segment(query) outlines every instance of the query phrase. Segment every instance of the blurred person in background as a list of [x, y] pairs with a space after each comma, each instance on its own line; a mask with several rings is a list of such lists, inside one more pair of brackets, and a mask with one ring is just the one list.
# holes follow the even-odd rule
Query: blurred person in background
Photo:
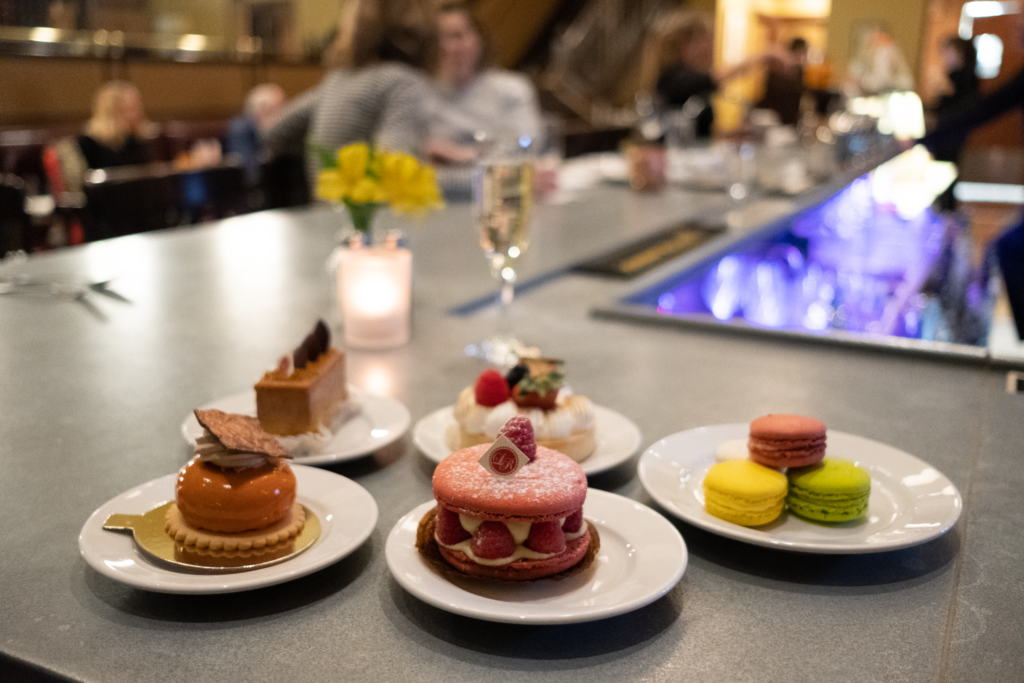
[[440, 164], [465, 165], [476, 159], [475, 139], [480, 135], [490, 138], [503, 134], [536, 138], [540, 131], [540, 117], [535, 88], [528, 78], [522, 75], [490, 66], [484, 38], [479, 25], [469, 10], [462, 5], [451, 4], [442, 6], [438, 17], [439, 61], [428, 106], [429, 116], [429, 133], [427, 151], [430, 158]]
[[[945, 38], [942, 43], [941, 54], [945, 79], [940, 88], [940, 95], [937, 99], [932, 110], [937, 126], [942, 126], [968, 107], [976, 102], [979, 96], [980, 81], [976, 73], [977, 59], [976, 51], [972, 42], [953, 35]], [[935, 160], [959, 163], [960, 154], [964, 143], [963, 139], [938, 146], [932, 151]], [[954, 193], [955, 181], [939, 198], [940, 206], [945, 210], [952, 210], [956, 208]]]
[[153, 124], [146, 118], [140, 94], [137, 88], [130, 82], [115, 80], [101, 85], [94, 96], [92, 117], [86, 124], [84, 134], [78, 138], [78, 145], [90, 170], [129, 165], [146, 164], [150, 159], [145, 139], [152, 135]]
[[781, 124], [794, 125], [800, 120], [800, 103], [805, 90], [804, 81], [804, 69], [807, 63], [808, 43], [804, 38], [798, 37], [791, 40], [783, 57], [769, 66], [765, 77], [764, 94], [755, 107], [761, 109], [769, 109], [778, 112]]
[[894, 91], [905, 91], [912, 90], [914, 86], [913, 76], [904, 56], [890, 35], [880, 27], [873, 27], [863, 31], [858, 42], [857, 51], [848, 67], [848, 80], [846, 86], [847, 93], [854, 96], [871, 95]]
[[[918, 141], [934, 154], [941, 153], [945, 149], [962, 145], [967, 135], [976, 128], [1010, 111], [1024, 108], [1024, 70], [1023, 68], [996, 90], [969, 104], [961, 106], [934, 130]], [[1024, 216], [1018, 216], [1018, 222], [1002, 234], [995, 242], [994, 251], [1000, 267], [1015, 320], [1018, 336], [1024, 341]], [[1014, 18], [1018, 42], [1024, 48], [1024, 14], [1020, 6]]]
[[655, 90], [663, 106], [670, 108], [681, 108], [694, 114], [696, 135], [700, 138], [711, 137], [714, 118], [710, 97], [723, 83], [743, 75], [760, 65], [777, 64], [778, 58], [767, 54], [753, 56], [737, 64], [718, 68], [713, 68], [714, 48], [714, 30], [711, 18], [703, 13], [680, 9], [664, 18], [656, 32], [657, 76]]
[[937, 124], [941, 125], [966, 106], [974, 103], [979, 94], [980, 80], [977, 75], [977, 53], [972, 41], [963, 39], [956, 35], [946, 36], [942, 43], [941, 56], [944, 72], [946, 77], [934, 109], [938, 117]]
[[[317, 87], [301, 95], [286, 106], [279, 121], [266, 132], [263, 139], [274, 154], [304, 154], [306, 143], [333, 150], [358, 141], [372, 142], [383, 148], [421, 154], [426, 139], [427, 123], [424, 105], [429, 93], [425, 71], [433, 66], [436, 50], [435, 14], [430, 0], [349, 0], [342, 8], [338, 34], [330, 61], [333, 66]], [[319, 168], [317, 154], [306, 153], [306, 168], [314, 187]]]
[[256, 183], [259, 179], [261, 163], [264, 159], [265, 153], [260, 137], [260, 132], [268, 130], [277, 119], [285, 103], [286, 97], [282, 87], [272, 83], [264, 83], [254, 87], [246, 97], [243, 114], [230, 121], [227, 135], [226, 153], [239, 155], [248, 183]]

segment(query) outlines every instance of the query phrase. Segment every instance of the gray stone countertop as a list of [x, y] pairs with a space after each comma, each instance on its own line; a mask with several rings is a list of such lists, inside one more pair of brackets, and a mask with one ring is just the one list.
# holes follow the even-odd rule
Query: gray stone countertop
[[[175, 471], [191, 456], [178, 428], [195, 406], [245, 389], [283, 352], [295, 346], [318, 316], [336, 322], [325, 264], [339, 223], [330, 212], [316, 209], [256, 214], [200, 227], [122, 238], [0, 265], [0, 275], [76, 282], [105, 280], [131, 304], [91, 295], [96, 309], [48, 296], [0, 295], [0, 508], [5, 522], [0, 567], [0, 680], [183, 681], [537, 681], [1012, 681], [1024, 672], [1024, 506], [1024, 398], [1005, 393], [1005, 373], [992, 367], [869, 350], [623, 323], [589, 317], [590, 308], [626, 293], [623, 283], [569, 274], [516, 298], [513, 320], [522, 338], [563, 359], [575, 390], [632, 418], [643, 432], [642, 450], [664, 436], [701, 425], [746, 421], [769, 412], [814, 413], [830, 427], [881, 441], [925, 459], [949, 477], [964, 496], [964, 514], [950, 533], [917, 547], [878, 554], [828, 556], [765, 549], [722, 538], [675, 519], [691, 557], [680, 584], [643, 609], [601, 621], [567, 626], [502, 625], [441, 612], [405, 592], [390, 575], [383, 556], [386, 536], [401, 515], [431, 498], [432, 465], [407, 437], [377, 454], [326, 468], [355, 480], [376, 498], [381, 517], [370, 539], [346, 559], [302, 579], [249, 592], [206, 596], [168, 595], [138, 590], [107, 579], [80, 559], [77, 538], [93, 510], [129, 488]], [[413, 341], [395, 352], [349, 352], [351, 383], [399, 398], [416, 420], [447, 404], [485, 367], [462, 350], [495, 330], [495, 309], [460, 318], [445, 312], [493, 289], [466, 205], [455, 205], [410, 230], [415, 269]], [[526, 279], [689, 217], [728, 210], [720, 195], [672, 191], [644, 197], [619, 188], [599, 188], [563, 206], [539, 206], [533, 243], [522, 261]], [[636, 479], [636, 457], [608, 473], [592, 476], [590, 485], [657, 507]], [[760, 204], [746, 210], [748, 224], [774, 209]]]

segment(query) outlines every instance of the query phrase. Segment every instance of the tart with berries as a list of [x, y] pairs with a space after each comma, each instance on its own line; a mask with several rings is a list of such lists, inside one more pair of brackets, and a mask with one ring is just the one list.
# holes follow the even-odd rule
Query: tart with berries
[[525, 455], [524, 464], [510, 476], [498, 476], [481, 464], [481, 460], [493, 445], [489, 443], [470, 447], [451, 454], [438, 465], [433, 476], [433, 493], [438, 505], [421, 520], [417, 536], [417, 547], [426, 558], [444, 572], [511, 581], [527, 581], [565, 578], [589, 567], [600, 548], [596, 528], [583, 518], [583, 505], [587, 492], [587, 479], [580, 465], [559, 452], [537, 445], [533, 435], [531, 422], [523, 416], [513, 416], [500, 432]]
[[517, 414], [528, 418], [532, 424], [538, 445], [561, 452], [580, 463], [596, 450], [594, 406], [588, 398], [575, 394], [563, 387], [562, 360], [534, 358], [524, 359], [505, 376], [492, 369], [486, 370], [478, 377], [474, 386], [463, 389], [454, 407], [455, 423], [447, 434], [448, 446], [454, 450], [492, 442], [506, 421]]

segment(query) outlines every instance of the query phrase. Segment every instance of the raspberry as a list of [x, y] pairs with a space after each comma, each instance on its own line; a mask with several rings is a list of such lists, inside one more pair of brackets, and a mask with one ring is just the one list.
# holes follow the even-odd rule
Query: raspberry
[[503, 376], [497, 370], [489, 369], [482, 372], [475, 382], [475, 399], [478, 404], [487, 407], [497, 406], [509, 399], [509, 388]]
[[529, 418], [521, 415], [516, 415], [509, 419], [498, 433], [505, 436], [522, 451], [529, 461], [532, 462], [536, 459], [536, 450], [537, 448], [534, 433], [533, 426]]
[[582, 527], [583, 521], [582, 508], [581, 508], [565, 518], [565, 521], [562, 526], [562, 530], [567, 533], [577, 533]]
[[473, 538], [471, 546], [472, 552], [478, 557], [485, 559], [500, 559], [512, 555], [515, 549], [515, 542], [510, 531], [504, 523], [493, 521], [484, 521], [478, 528]]
[[537, 552], [544, 553], [562, 553], [566, 547], [564, 531], [559, 527], [558, 520], [533, 523], [524, 546]]
[[470, 533], [463, 528], [458, 514], [438, 505], [436, 521], [436, 535], [440, 542], [445, 545], [454, 545], [470, 537]]

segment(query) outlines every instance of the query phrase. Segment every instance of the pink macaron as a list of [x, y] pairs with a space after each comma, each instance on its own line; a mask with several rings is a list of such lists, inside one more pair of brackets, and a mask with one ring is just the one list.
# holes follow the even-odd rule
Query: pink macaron
[[826, 427], [821, 421], [805, 416], [789, 414], [770, 414], [751, 421], [748, 446], [751, 460], [772, 468], [799, 467], [818, 463], [824, 458], [826, 446]]
[[591, 541], [588, 525], [581, 515], [587, 491], [587, 480], [582, 468], [570, 458], [554, 450], [537, 446], [535, 459], [509, 477], [494, 476], [478, 462], [491, 444], [483, 444], [453, 452], [438, 465], [433, 476], [433, 492], [438, 505], [434, 537], [441, 554], [450, 565], [467, 574], [514, 581], [533, 580], [556, 574], [576, 565], [586, 554]]

